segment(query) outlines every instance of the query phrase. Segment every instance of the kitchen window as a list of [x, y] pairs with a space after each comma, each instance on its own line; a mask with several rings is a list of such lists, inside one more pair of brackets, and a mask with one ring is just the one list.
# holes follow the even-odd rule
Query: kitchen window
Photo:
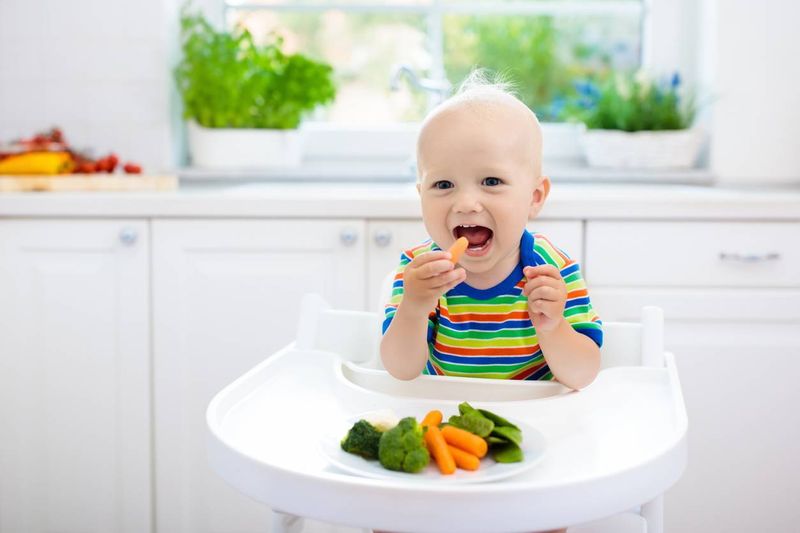
[[[224, 0], [224, 19], [229, 28], [239, 24], [248, 28], [257, 40], [266, 41], [278, 33], [288, 52], [301, 52], [330, 63], [334, 67], [338, 88], [337, 101], [308, 118], [304, 125], [311, 137], [311, 158], [345, 158], [349, 157], [408, 158], [417, 122], [476, 66], [503, 72], [516, 84], [519, 97], [535, 111], [543, 123], [563, 121], [563, 104], [575, 94], [575, 81], [608, 69], [634, 69], [652, 62], [655, 38], [661, 40], [663, 50], [677, 45], [667, 41], [670, 31], [654, 32], [654, 22], [662, 20], [662, 26], [679, 25], [676, 3], [665, 0], [509, 0], [505, 1], [457, 0], [328, 1], [320, 0]], [[573, 136], [563, 134], [564, 126], [552, 142], [548, 142], [546, 157], [571, 157], [578, 153]], [[668, 65], [673, 71], [681, 64]]]

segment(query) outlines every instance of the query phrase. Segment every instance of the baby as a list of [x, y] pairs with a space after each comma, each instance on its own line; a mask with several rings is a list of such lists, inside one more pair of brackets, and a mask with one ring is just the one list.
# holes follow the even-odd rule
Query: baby
[[[422, 374], [533, 380], [555, 380], [572, 389], [583, 389], [595, 379], [600, 366], [601, 323], [593, 309], [578, 264], [541, 234], [528, 232], [524, 227], [542, 208], [550, 190], [550, 181], [541, 171], [542, 132], [535, 114], [501, 85], [486, 83], [479, 74], [470, 76], [457, 94], [432, 111], [423, 123], [417, 143], [418, 184], [424, 222], [431, 239], [402, 253], [390, 303], [386, 306], [380, 351], [384, 368], [396, 378], [408, 380]], [[446, 250], [462, 235], [470, 244], [455, 266]]]

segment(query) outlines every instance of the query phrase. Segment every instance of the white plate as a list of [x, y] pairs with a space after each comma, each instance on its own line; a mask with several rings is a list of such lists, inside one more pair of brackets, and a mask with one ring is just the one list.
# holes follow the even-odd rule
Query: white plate
[[[338, 468], [346, 472], [371, 478], [392, 479], [413, 482], [458, 483], [478, 483], [495, 481], [517, 475], [537, 465], [543, 458], [546, 445], [545, 437], [539, 430], [521, 421], [508, 419], [521, 429], [523, 437], [522, 447], [524, 458], [521, 463], [498, 463], [491, 458], [491, 452], [481, 460], [480, 468], [474, 472], [458, 469], [452, 475], [441, 475], [433, 459], [422, 472], [414, 474], [389, 470], [381, 466], [378, 460], [367, 460], [357, 455], [348, 453], [341, 449], [340, 443], [351, 427], [360, 419], [369, 417], [374, 411], [354, 416], [343, 422], [327, 433], [320, 442], [320, 449], [327, 459]], [[416, 416], [419, 422], [425, 414]]]

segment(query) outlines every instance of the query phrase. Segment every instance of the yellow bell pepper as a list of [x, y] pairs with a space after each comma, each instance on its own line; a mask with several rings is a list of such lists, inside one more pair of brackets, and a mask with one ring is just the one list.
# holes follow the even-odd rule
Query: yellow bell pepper
[[21, 175], [29, 175], [33, 174], [46, 175], [53, 175], [63, 173], [68, 173], [72, 170], [73, 164], [72, 156], [67, 152], [29, 152], [24, 154], [13, 155], [0, 160], [0, 174]]

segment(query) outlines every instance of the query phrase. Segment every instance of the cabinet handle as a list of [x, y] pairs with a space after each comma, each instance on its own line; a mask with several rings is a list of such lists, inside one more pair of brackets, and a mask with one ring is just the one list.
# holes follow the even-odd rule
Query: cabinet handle
[[119, 239], [121, 243], [125, 246], [133, 246], [136, 242], [138, 238], [138, 234], [136, 230], [132, 228], [127, 227], [122, 229], [119, 233]]
[[720, 252], [719, 255], [719, 259], [726, 262], [749, 263], [760, 263], [780, 260], [781, 256], [778, 252], [773, 252], [762, 254], [747, 254]]
[[391, 243], [392, 239], [392, 235], [391, 231], [387, 230], [377, 230], [374, 235], [374, 240], [375, 244], [379, 247], [386, 247]]
[[344, 228], [340, 234], [340, 242], [346, 246], [352, 246], [357, 242], [358, 238], [358, 233], [356, 229], [350, 228]]

